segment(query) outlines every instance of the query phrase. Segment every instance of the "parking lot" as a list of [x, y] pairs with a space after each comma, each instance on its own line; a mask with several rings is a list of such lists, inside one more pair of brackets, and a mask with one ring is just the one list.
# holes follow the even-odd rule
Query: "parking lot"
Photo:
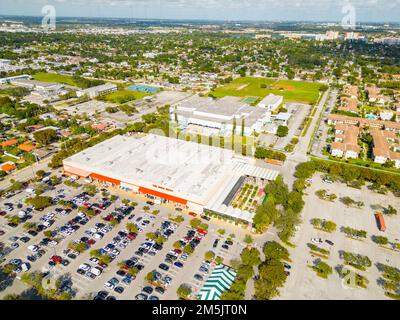
[[[324, 183], [320, 175], [314, 175], [311, 187], [307, 189], [306, 203], [302, 218], [302, 222], [293, 242], [297, 244], [296, 248], [289, 249], [291, 256], [293, 268], [285, 286], [282, 290], [281, 299], [385, 299], [384, 291], [378, 281], [380, 274], [375, 263], [383, 263], [396, 267], [400, 267], [399, 252], [385, 248], [379, 246], [371, 240], [371, 236], [386, 236], [390, 241], [399, 242], [400, 219], [398, 215], [390, 216], [384, 215], [387, 227], [386, 233], [378, 230], [374, 215], [377, 206], [387, 207], [389, 204], [398, 209], [400, 208], [400, 199], [389, 193], [385, 195], [376, 193], [364, 187], [360, 190], [348, 187], [344, 184], [338, 182], [332, 183]], [[368, 279], [369, 283], [366, 289], [362, 288], [351, 288], [344, 284], [335, 268], [345, 263], [340, 257], [341, 250], [368, 256], [373, 265], [365, 271], [355, 271]], [[323, 243], [317, 245], [326, 250], [330, 251], [329, 258], [324, 261], [333, 268], [333, 273], [326, 279], [317, 276], [310, 266], [320, 258], [311, 254], [307, 244], [315, 241], [316, 238]], [[318, 218], [332, 221], [337, 224], [337, 229], [332, 234], [314, 228], [309, 221], [314, 218]], [[349, 227], [359, 230], [365, 230], [367, 234], [367, 239], [353, 239], [348, 237], [341, 231], [341, 227]], [[342, 203], [339, 198], [348, 196], [357, 201], [361, 201], [365, 204], [361, 209], [347, 206]], [[316, 190], [325, 189], [330, 194], [335, 194], [338, 198], [333, 202], [322, 200], [315, 195]]]
[[[145, 299], [177, 299], [176, 290], [183, 283], [192, 286], [193, 297], [200, 289], [215, 265], [204, 261], [204, 253], [211, 250], [225, 262], [238, 257], [243, 247], [239, 242], [243, 236], [241, 230], [234, 226], [230, 227], [219, 221], [211, 222], [203, 220], [209, 224], [208, 230], [198, 230], [191, 227], [190, 222], [194, 217], [182, 213], [183, 221], [176, 223], [169, 220], [170, 216], [177, 213], [172, 209], [141, 199], [128, 199], [136, 202], [134, 207], [129, 204], [124, 206], [122, 196], [113, 201], [108, 200], [110, 195], [106, 189], [99, 190], [94, 197], [85, 192], [83, 187], [68, 187], [62, 183], [43, 193], [57, 200], [68, 201], [69, 207], [56, 204], [42, 211], [38, 211], [25, 205], [23, 199], [29, 195], [24, 191], [0, 202], [0, 209], [5, 211], [6, 216], [0, 217], [0, 241], [3, 245], [1, 261], [2, 265], [12, 265], [17, 277], [11, 286], [5, 288], [0, 294], [19, 293], [29, 288], [18, 281], [23, 272], [39, 271], [51, 278], [63, 277], [62, 290], [69, 293], [76, 299]], [[20, 224], [11, 227], [6, 217], [17, 214], [21, 211], [26, 212]], [[149, 283], [146, 277], [149, 272], [155, 273], [157, 280], [150, 293]], [[161, 245], [148, 238], [149, 233], [165, 237], [165, 242]], [[184, 245], [192, 245], [194, 253], [188, 255], [183, 252]], [[221, 226], [226, 228], [226, 236], [219, 235], [217, 231]], [[228, 246], [225, 242], [232, 232], [235, 236]], [[181, 241], [183, 247], [179, 250], [173, 246], [177, 241]], [[27, 229], [25, 222], [31, 223], [31, 230]], [[128, 229], [128, 223], [134, 226], [134, 231]], [[85, 246], [80, 254], [76, 248]], [[51, 236], [45, 232], [51, 230]], [[109, 196], [103, 197], [105, 191]], [[218, 244], [214, 243], [218, 237]]]

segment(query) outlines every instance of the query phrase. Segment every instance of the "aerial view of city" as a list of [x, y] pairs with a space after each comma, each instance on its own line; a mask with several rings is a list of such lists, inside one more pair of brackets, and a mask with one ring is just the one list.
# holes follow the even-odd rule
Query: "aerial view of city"
[[316, 1], [150, 0], [50, 0], [0, 1], [0, 300], [131, 300], [133, 304], [144, 300], [159, 301], [153, 314], [172, 314], [183, 317], [197, 310], [162, 309], [162, 302], [174, 301], [181, 306], [218, 301], [218, 309], [204, 309], [204, 314], [247, 314], [242, 301], [259, 300], [400, 300], [400, 2], [381, 0]]

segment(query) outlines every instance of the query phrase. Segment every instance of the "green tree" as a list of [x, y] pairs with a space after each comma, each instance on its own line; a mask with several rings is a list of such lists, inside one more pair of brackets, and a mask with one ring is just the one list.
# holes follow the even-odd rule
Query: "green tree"
[[193, 228], [198, 229], [201, 224], [201, 220], [199, 219], [195, 218], [190, 221], [190, 226]]
[[51, 129], [48, 129], [44, 130], [36, 131], [33, 135], [34, 139], [40, 144], [43, 145], [47, 145], [52, 142], [56, 140], [57, 136], [57, 134], [55, 130]]
[[191, 290], [189, 286], [184, 284], [182, 284], [178, 287], [177, 291], [177, 295], [181, 298], [186, 299], [190, 296], [191, 292]]
[[277, 242], [275, 241], [270, 241], [265, 243], [263, 250], [265, 257], [266, 260], [271, 260], [275, 259], [276, 260], [280, 260], [289, 261], [289, 253], [287, 249]]
[[243, 238], [244, 243], [248, 244], [246, 245], [250, 245], [252, 244], [254, 240], [253, 239], [250, 235], [245, 235], [244, 240]]
[[314, 271], [315, 270], [317, 274], [317, 275], [323, 278], [328, 278], [328, 276], [332, 274], [332, 267], [330, 266], [326, 263], [322, 261], [320, 261], [312, 267]]
[[277, 130], [277, 136], [280, 137], [284, 137], [288, 135], [289, 129], [287, 126], [279, 126]]
[[246, 248], [244, 249], [243, 249], [240, 256], [243, 264], [245, 265], [254, 266], [255, 266], [261, 263], [260, 254], [260, 252], [255, 248]]
[[215, 257], [215, 253], [212, 251], [207, 251], [204, 256], [204, 259], [207, 261], [212, 261]]
[[36, 172], [36, 176], [39, 178], [44, 178], [46, 174], [47, 173], [43, 170], [39, 170]]
[[389, 242], [388, 238], [383, 236], [373, 236], [372, 239], [374, 242], [380, 245], [387, 245]]
[[390, 205], [389, 205], [385, 213], [389, 215], [395, 215], [397, 214], [397, 210], [393, 207]]
[[194, 251], [193, 247], [189, 244], [188, 244], [184, 247], [183, 251], [187, 254], [189, 255], [193, 253]]
[[126, 224], [126, 228], [129, 232], [134, 233], [136, 233], [137, 235], [138, 231], [138, 228], [136, 224], [132, 223], [128, 223]]

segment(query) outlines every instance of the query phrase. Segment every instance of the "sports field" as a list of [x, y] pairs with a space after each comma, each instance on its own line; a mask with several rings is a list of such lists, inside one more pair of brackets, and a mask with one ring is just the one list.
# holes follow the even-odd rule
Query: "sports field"
[[243, 77], [237, 79], [226, 85], [217, 89], [211, 93], [215, 97], [220, 98], [226, 96], [253, 97], [255, 96], [261, 99], [271, 93], [277, 95], [283, 96], [285, 102], [297, 102], [313, 104], [318, 100], [321, 84], [317, 83], [285, 80], [279, 80], [268, 78]]
[[49, 73], [39, 73], [32, 76], [33, 79], [38, 81], [59, 83], [79, 87], [75, 81], [74, 80], [72, 76], [64, 75]]

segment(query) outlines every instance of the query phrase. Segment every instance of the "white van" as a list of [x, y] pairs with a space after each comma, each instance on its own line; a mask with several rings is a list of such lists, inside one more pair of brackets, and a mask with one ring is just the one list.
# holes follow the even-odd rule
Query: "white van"
[[34, 189], [30, 188], [29, 188], [25, 189], [26, 194], [27, 193], [31, 193], [30, 194], [34, 193]]

